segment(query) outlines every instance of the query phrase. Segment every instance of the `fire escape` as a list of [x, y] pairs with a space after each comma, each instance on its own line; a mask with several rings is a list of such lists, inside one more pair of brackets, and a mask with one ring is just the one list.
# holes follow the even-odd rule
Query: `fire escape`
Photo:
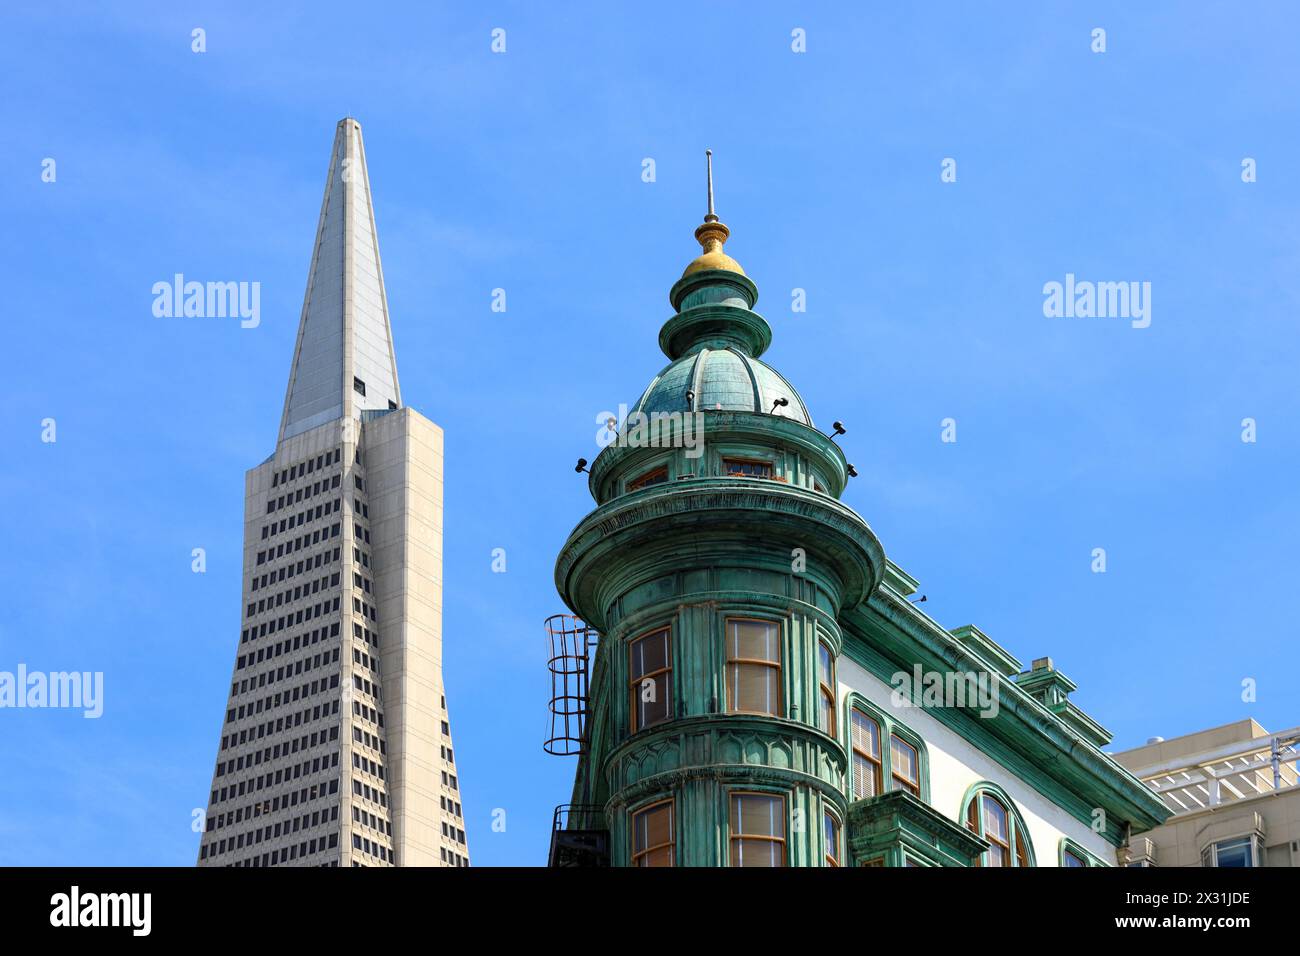
[[[589, 752], [587, 728], [591, 650], [598, 644], [598, 634], [574, 615], [558, 614], [547, 618], [545, 622], [549, 645], [548, 668], [551, 680], [550, 731], [542, 747], [547, 753], [558, 756], [584, 756]], [[554, 811], [548, 867], [605, 867], [609, 860], [609, 835], [601, 806], [592, 804], [561, 804]]]

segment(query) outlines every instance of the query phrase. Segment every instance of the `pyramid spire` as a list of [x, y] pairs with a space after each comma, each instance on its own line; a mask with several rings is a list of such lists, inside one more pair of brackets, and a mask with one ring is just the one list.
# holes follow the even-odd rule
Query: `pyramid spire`
[[279, 437], [280, 441], [343, 417], [359, 417], [362, 410], [399, 408], [401, 399], [367, 168], [360, 124], [349, 116], [337, 125], [287, 390]]

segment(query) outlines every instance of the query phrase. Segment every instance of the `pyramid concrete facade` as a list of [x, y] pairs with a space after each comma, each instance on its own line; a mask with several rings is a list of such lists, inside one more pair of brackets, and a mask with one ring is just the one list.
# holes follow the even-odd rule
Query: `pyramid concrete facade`
[[361, 128], [349, 117], [336, 130], [276, 448], [269, 459], [246, 473], [242, 619], [198, 857], [199, 866], [469, 866], [463, 811], [442, 671], [443, 433], [436, 424], [402, 404]]

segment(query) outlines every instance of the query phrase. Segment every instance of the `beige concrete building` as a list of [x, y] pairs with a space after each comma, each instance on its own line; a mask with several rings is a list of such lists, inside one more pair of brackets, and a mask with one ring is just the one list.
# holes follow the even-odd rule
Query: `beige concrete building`
[[439, 427], [402, 404], [360, 125], [347, 118], [337, 126], [276, 451], [246, 475], [243, 618], [198, 858], [199, 866], [469, 866], [461, 797], [442, 675], [443, 434]]
[[1153, 738], [1147, 745], [1114, 755], [1113, 759], [1142, 780], [1163, 799], [1174, 814], [1166, 823], [1131, 839], [1120, 858], [1130, 866], [1234, 867], [1238, 866], [1300, 866], [1300, 790], [1296, 768], [1300, 728], [1272, 735], [1251, 718], [1172, 739]]

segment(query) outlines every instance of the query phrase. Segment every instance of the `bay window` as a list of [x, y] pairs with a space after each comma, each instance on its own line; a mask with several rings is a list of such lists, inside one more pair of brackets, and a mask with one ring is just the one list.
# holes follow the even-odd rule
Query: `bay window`
[[671, 798], [654, 804], [634, 813], [632, 817], [633, 842], [632, 867], [671, 867], [675, 865], [675, 804]]
[[756, 793], [732, 793], [730, 797], [730, 862], [733, 867], [782, 867], [786, 865], [785, 834], [785, 799], [781, 796]]
[[631, 727], [633, 733], [641, 729], [669, 719], [673, 716], [671, 638], [668, 628], [661, 628], [629, 643], [629, 684]]
[[764, 714], [778, 716], [782, 713], [780, 627], [776, 622], [734, 618], [726, 620], [726, 676], [727, 708], [730, 712]]

